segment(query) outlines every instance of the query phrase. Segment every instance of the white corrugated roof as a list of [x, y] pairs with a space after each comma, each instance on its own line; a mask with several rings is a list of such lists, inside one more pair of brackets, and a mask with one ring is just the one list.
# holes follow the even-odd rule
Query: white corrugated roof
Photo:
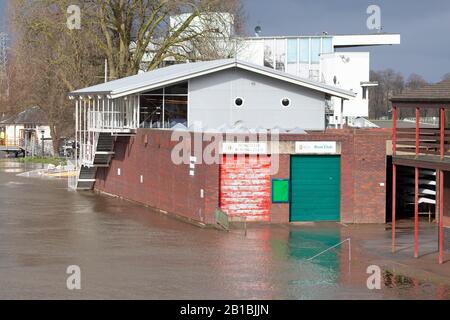
[[107, 95], [112, 98], [116, 98], [147, 91], [208, 74], [232, 68], [238, 68], [265, 75], [274, 78], [335, 96], [345, 99], [349, 99], [355, 97], [355, 93], [332, 86], [294, 76], [284, 72], [238, 60], [232, 59], [226, 59], [222, 60], [218, 60], [178, 64], [162, 68], [116, 80], [85, 88], [71, 92], [70, 96], [85, 95]]

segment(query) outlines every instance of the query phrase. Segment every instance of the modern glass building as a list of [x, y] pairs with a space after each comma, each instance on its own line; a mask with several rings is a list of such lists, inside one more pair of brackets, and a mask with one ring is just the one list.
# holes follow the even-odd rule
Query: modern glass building
[[[295, 75], [314, 80], [319, 81], [323, 80], [320, 75], [320, 58], [322, 54], [334, 53], [333, 40], [333, 36], [302, 36], [300, 37], [269, 37], [247, 38], [238, 45], [238, 58], [245, 58], [245, 60], [252, 60], [251, 62]], [[262, 48], [263, 55], [259, 54]]]

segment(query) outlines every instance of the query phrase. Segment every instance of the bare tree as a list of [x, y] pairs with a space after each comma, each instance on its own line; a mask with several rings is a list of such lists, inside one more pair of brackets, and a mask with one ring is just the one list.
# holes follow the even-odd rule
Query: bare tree
[[[213, 43], [228, 43], [232, 33], [225, 26], [230, 25], [228, 19], [232, 14], [235, 26], [239, 24], [242, 7], [239, 0], [220, 1], [216, 0], [76, 0], [10, 0], [11, 25], [16, 40], [13, 46], [14, 65], [12, 79], [10, 104], [19, 109], [36, 104], [46, 111], [50, 121], [55, 150], [58, 148], [58, 138], [63, 135], [73, 135], [73, 109], [66, 97], [68, 92], [78, 88], [96, 84], [103, 81], [103, 72], [104, 58], [108, 60], [109, 73], [110, 79], [136, 74], [140, 69], [149, 70], [158, 67], [167, 59], [180, 60], [206, 60], [229, 55], [229, 51], [214, 47]], [[81, 30], [71, 30], [66, 26], [68, 6], [78, 4], [81, 9]]]
[[374, 119], [379, 119], [385, 117], [389, 117], [392, 107], [390, 102], [390, 98], [394, 95], [402, 92], [405, 86], [404, 79], [402, 75], [398, 73], [391, 69], [386, 69], [388, 70], [378, 71], [379, 72], [371, 71], [370, 75], [371, 81], [377, 81], [379, 85], [375, 87], [371, 94], [370, 98], [370, 102], [369, 109], [370, 117]]
[[[405, 90], [415, 90], [423, 87], [429, 85], [429, 83], [421, 76], [417, 74], [413, 73], [408, 78], [406, 82]], [[432, 109], [430, 109], [422, 108], [421, 112], [421, 116], [426, 117], [436, 117], [438, 114], [436, 110]], [[408, 116], [413, 117], [415, 117], [415, 114], [413, 110], [408, 111]], [[404, 110], [402, 115], [404, 115], [405, 111]]]
[[417, 74], [413, 73], [408, 78], [406, 82], [405, 87], [408, 90], [414, 90], [425, 86], [429, 84], [423, 77]]
[[156, 68], [164, 61], [170, 58], [176, 61], [195, 58], [205, 60], [220, 57], [220, 51], [210, 55], [210, 51], [200, 49], [206, 44], [217, 43], [219, 38], [226, 42], [231, 35], [224, 26], [228, 25], [228, 14], [232, 14], [234, 22], [239, 21], [239, 13], [243, 10], [239, 0], [220, 1], [216, 0], [174, 0], [170, 1], [162, 0], [106, 0], [100, 1], [85, 1], [83, 12], [86, 12], [87, 30], [96, 41], [97, 45], [109, 61], [109, 71], [112, 78], [118, 78], [129, 75], [136, 74], [140, 69], [149, 70]]
[[445, 81], [450, 80], [450, 72], [445, 74], [442, 76], [442, 81]]

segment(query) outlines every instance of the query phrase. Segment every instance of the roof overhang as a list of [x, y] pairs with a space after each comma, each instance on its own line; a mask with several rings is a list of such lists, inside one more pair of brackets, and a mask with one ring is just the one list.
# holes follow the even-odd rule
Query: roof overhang
[[398, 99], [392, 98], [391, 101], [394, 107], [403, 108], [441, 108], [450, 109], [450, 100], [428, 99], [429, 100], [420, 99], [416, 99], [412, 98], [408, 99], [402, 98], [403, 99]]
[[198, 77], [233, 68], [237, 68], [259, 74], [297, 85], [317, 91], [346, 100], [356, 97], [356, 93], [331, 86], [290, 75], [286, 73], [240, 61], [229, 59], [220, 64], [194, 72], [172, 77], [162, 81], [158, 81], [147, 84], [129, 86], [125, 86], [119, 89], [114, 90], [90, 91], [89, 88], [74, 91], [69, 94], [70, 98], [100, 95], [105, 96], [110, 99], [114, 99], [126, 96], [137, 94], [156, 89]]
[[335, 35], [333, 38], [333, 44], [335, 48], [347, 48], [367, 46], [395, 45], [401, 44], [401, 34], [390, 34], [380, 33], [378, 34], [352, 35]]
[[379, 86], [379, 83], [376, 81], [370, 81], [366, 82], [362, 82], [359, 84], [363, 87], [375, 87]]

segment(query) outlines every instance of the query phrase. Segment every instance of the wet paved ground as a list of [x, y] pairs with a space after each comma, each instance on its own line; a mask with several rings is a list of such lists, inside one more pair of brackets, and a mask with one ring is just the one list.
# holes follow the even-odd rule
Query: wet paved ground
[[[392, 257], [385, 253], [389, 245], [389, 232], [382, 226], [347, 227], [336, 224], [309, 226], [261, 226], [250, 229], [246, 237], [240, 229], [228, 233], [194, 227], [135, 204], [90, 192], [84, 193], [66, 191], [66, 180], [24, 178], [15, 175], [32, 168], [7, 160], [0, 160], [0, 298], [69, 299], [79, 298], [98, 299], [124, 298], [129, 299], [343, 299], [450, 298], [450, 288], [438, 281], [420, 281], [384, 272], [382, 290], [367, 290], [365, 268], [374, 263], [389, 264]], [[82, 291], [69, 291], [66, 287], [66, 268], [70, 265], [80, 265], [82, 278]], [[348, 245], [334, 249], [311, 261], [306, 260], [326, 248], [354, 235], [352, 264], [348, 263]], [[407, 249], [402, 249], [398, 256], [402, 262], [409, 261]], [[370, 257], [366, 254], [372, 251], [377, 254]], [[441, 276], [448, 277], [444, 270]], [[442, 268], [450, 268], [449, 263]], [[367, 239], [368, 234], [374, 237]]]

